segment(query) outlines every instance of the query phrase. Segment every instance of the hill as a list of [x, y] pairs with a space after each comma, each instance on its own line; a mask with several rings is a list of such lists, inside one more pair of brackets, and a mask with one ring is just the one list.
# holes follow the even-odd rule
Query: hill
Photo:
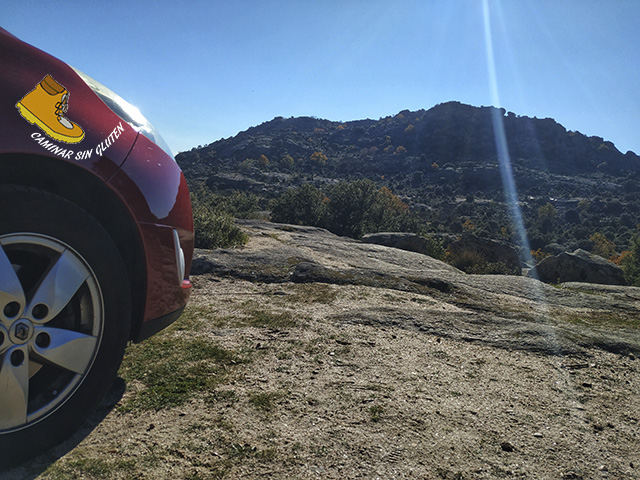
[[[550, 253], [578, 248], [593, 250], [592, 234], [600, 233], [620, 250], [626, 249], [640, 222], [637, 208], [640, 198], [640, 158], [633, 152], [622, 153], [606, 140], [568, 130], [552, 119], [531, 118], [493, 107], [476, 107], [449, 101], [427, 110], [406, 111], [378, 120], [337, 122], [308, 117], [288, 118], [279, 117], [225, 139], [181, 153], [176, 157], [191, 184], [204, 183], [214, 192], [244, 191], [265, 200], [276, 198], [288, 189], [310, 182], [325, 191], [339, 181], [365, 178], [389, 189], [403, 200], [420, 219], [426, 231], [437, 233], [458, 233], [469, 227], [482, 236], [516, 241], [505, 204], [493, 122], [498, 118], [503, 124], [520, 205], [533, 249], [542, 249]], [[267, 201], [261, 207], [268, 209]]]

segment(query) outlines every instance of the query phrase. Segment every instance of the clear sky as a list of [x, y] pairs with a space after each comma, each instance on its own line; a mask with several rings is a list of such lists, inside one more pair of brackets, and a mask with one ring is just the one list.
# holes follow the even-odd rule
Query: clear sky
[[628, 149], [640, 154], [640, 0], [341, 0], [77, 1], [4, 0], [0, 9], [0, 25], [18, 37], [45, 50], [100, 81], [138, 107], [158, 128], [175, 153], [213, 142], [279, 116], [313, 116], [339, 121], [386, 117], [402, 110], [428, 109], [439, 103], [454, 100], [477, 106], [496, 104], [519, 115], [553, 118], [569, 129], [611, 140], [624, 154]]

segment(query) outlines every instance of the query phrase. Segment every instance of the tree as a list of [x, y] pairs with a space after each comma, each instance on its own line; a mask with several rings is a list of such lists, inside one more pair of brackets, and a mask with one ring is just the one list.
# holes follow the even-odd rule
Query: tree
[[464, 231], [470, 233], [474, 231], [476, 227], [476, 226], [470, 218], [466, 218], [463, 224], [462, 225]]
[[407, 151], [405, 147], [403, 146], [398, 146], [395, 151], [395, 154], [398, 155], [402, 155], [407, 153]]
[[349, 182], [343, 181], [336, 185], [330, 192], [330, 200], [328, 206], [328, 223], [327, 228], [338, 235], [348, 236], [356, 238], [360, 237], [363, 233], [363, 220], [368, 208], [374, 203], [377, 192], [376, 185], [370, 180], [364, 179]]
[[281, 164], [286, 167], [292, 167], [294, 164], [294, 159], [291, 155], [287, 154], [281, 160]]
[[254, 160], [250, 158], [247, 158], [241, 162], [239, 167], [241, 171], [246, 172], [247, 172], [252, 168], [254, 164]]
[[578, 211], [574, 209], [568, 209], [565, 213], [564, 217], [566, 222], [570, 224], [579, 224], [580, 222], [580, 215]]
[[593, 234], [589, 238], [593, 244], [592, 253], [593, 253], [607, 259], [615, 258], [616, 254], [616, 245], [612, 242], [608, 240], [604, 234], [598, 232]]
[[390, 231], [411, 230], [415, 229], [410, 226], [409, 206], [396, 196], [387, 187], [383, 187], [377, 191], [372, 203], [367, 209], [364, 216], [362, 224], [362, 233], [369, 233], [381, 231]]
[[537, 214], [541, 233], [547, 233], [551, 231], [555, 226], [558, 215], [558, 213], [556, 209], [551, 203], [547, 203], [539, 208]]
[[591, 206], [591, 202], [589, 200], [583, 199], [578, 203], [578, 209], [583, 212], [585, 212], [589, 210]]
[[295, 189], [289, 189], [279, 198], [272, 203], [271, 218], [274, 222], [316, 226], [322, 225], [325, 217], [328, 200], [324, 194], [316, 187], [310, 184], [305, 184]]
[[327, 160], [327, 156], [320, 152], [316, 151], [310, 157], [312, 161], [319, 165], [323, 166], [326, 164]]
[[258, 159], [258, 164], [263, 167], [268, 166], [269, 162], [269, 160], [267, 156], [263, 154], [262, 153]]
[[395, 195], [386, 186], [378, 189], [373, 181], [366, 179], [350, 181], [342, 181], [332, 189], [329, 194], [330, 200], [328, 205], [326, 227], [336, 234], [358, 238], [367, 233], [383, 231], [418, 231], [418, 219], [410, 213], [408, 205]]
[[543, 259], [548, 257], [552, 255], [551, 254], [542, 250], [542, 249], [538, 248], [537, 250], [531, 250], [530, 252], [531, 256], [534, 260], [536, 263], [540, 263]]
[[551, 203], [547, 203], [539, 208], [537, 214], [538, 212], [538, 220], [542, 222], [552, 222], [557, 219], [558, 213], [555, 207]]
[[640, 235], [635, 235], [631, 240], [630, 245], [630, 249], [623, 257], [620, 262], [622, 268], [625, 276], [630, 285], [636, 286], [640, 287]]

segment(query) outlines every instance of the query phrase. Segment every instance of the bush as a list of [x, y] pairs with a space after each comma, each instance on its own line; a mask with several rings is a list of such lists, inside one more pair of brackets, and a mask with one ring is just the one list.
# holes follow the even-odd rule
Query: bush
[[530, 253], [532, 258], [535, 262], [536, 264], [539, 263], [545, 258], [546, 258], [553, 255], [552, 254], [544, 251], [540, 248], [536, 249], [538, 250], [531, 250]]
[[630, 245], [630, 249], [622, 259], [621, 258], [620, 264], [623, 270], [626, 279], [630, 285], [636, 286], [640, 287], [640, 236], [636, 235], [632, 238]]
[[335, 234], [357, 238], [367, 233], [383, 231], [400, 231], [417, 232], [419, 225], [417, 218], [409, 212], [409, 207], [386, 187], [378, 188], [371, 180], [342, 181], [330, 190], [328, 199], [316, 186], [308, 184], [287, 191], [272, 203], [271, 219], [276, 222], [325, 227]]
[[260, 211], [265, 208], [266, 201], [262, 198], [254, 194], [240, 191], [233, 191], [227, 194], [221, 194], [213, 193], [209, 188], [204, 185], [198, 185], [191, 190], [191, 200], [193, 205], [202, 205], [207, 207], [218, 213], [224, 213], [236, 218], [260, 218]]
[[446, 256], [446, 261], [453, 266], [469, 274], [488, 274], [511, 275], [516, 275], [520, 273], [508, 267], [504, 262], [491, 262], [487, 261], [486, 257], [479, 252], [470, 250], [464, 250], [454, 255], [448, 250]]
[[328, 200], [317, 187], [309, 184], [305, 184], [298, 188], [288, 190], [279, 198], [273, 202], [271, 210], [271, 218], [274, 222], [316, 226], [322, 225], [326, 214], [326, 207]]
[[447, 252], [443, 246], [442, 242], [434, 237], [429, 235], [422, 235], [422, 238], [426, 240], [427, 243], [426, 254], [431, 257], [442, 261], [446, 261]]
[[365, 233], [363, 230], [363, 222], [367, 211], [375, 201], [375, 197], [377, 190], [376, 186], [371, 180], [358, 180], [350, 182], [343, 181], [336, 185], [330, 192], [330, 201], [328, 207], [328, 221], [327, 228], [336, 234], [356, 238], [360, 237]]
[[204, 249], [227, 248], [238, 247], [246, 244], [248, 240], [248, 236], [237, 227], [232, 216], [227, 213], [221, 212], [216, 210], [206, 203], [193, 202], [193, 212], [195, 236], [195, 247]]
[[409, 207], [386, 187], [378, 189], [374, 182], [365, 179], [348, 182], [342, 181], [331, 190], [327, 214], [327, 228], [334, 233], [359, 239], [363, 234], [384, 231], [398, 231], [417, 232], [419, 223], [416, 217], [409, 212]]

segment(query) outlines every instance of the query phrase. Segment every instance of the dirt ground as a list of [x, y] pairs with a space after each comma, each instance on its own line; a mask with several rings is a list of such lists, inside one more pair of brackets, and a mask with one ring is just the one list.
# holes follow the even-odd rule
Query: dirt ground
[[[175, 327], [160, 335], [167, 339], [199, 337], [230, 351], [243, 352], [248, 362], [239, 363], [216, 389], [215, 399], [195, 391], [184, 404], [163, 409], [120, 409], [141, 387], [136, 381], [119, 381], [87, 427], [59, 448], [1, 476], [5, 480], [88, 478], [193, 479], [227, 478], [330, 479], [432, 479], [519, 478], [552, 479], [640, 479], [640, 362], [634, 354], [621, 355], [597, 349], [568, 356], [497, 347], [473, 340], [463, 340], [403, 326], [402, 319], [429, 318], [443, 314], [469, 314], [460, 307], [425, 295], [363, 286], [282, 283], [266, 284], [201, 275], [195, 277], [190, 319], [206, 312], [211, 322], [198, 322], [198, 329]], [[237, 321], [258, 307], [290, 321], [254, 326]], [[363, 321], [370, 310], [396, 318], [392, 326]]]

